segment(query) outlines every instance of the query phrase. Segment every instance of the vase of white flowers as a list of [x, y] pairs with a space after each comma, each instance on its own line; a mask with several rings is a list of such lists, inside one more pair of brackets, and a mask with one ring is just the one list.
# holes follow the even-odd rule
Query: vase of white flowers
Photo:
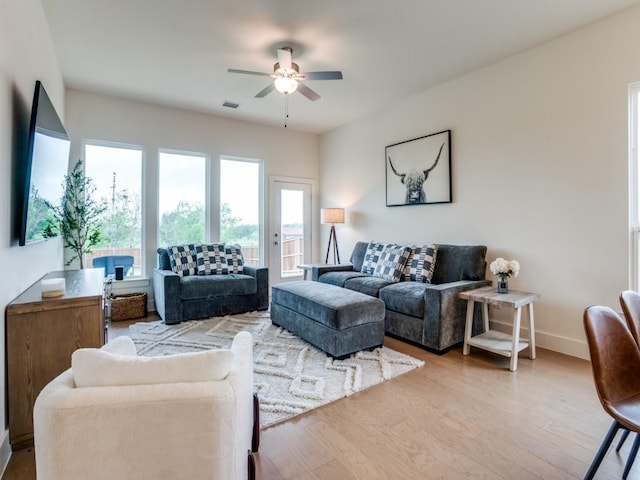
[[508, 293], [508, 282], [509, 276], [505, 274], [498, 274], [497, 285], [497, 293]]
[[518, 261], [514, 260], [509, 261], [499, 257], [490, 264], [490, 269], [493, 274], [498, 276], [497, 285], [497, 293], [508, 293], [508, 280], [511, 276], [515, 277], [518, 276], [520, 266]]

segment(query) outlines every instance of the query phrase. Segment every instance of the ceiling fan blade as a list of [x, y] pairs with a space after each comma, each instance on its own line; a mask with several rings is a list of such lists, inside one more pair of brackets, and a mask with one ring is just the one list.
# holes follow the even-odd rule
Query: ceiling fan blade
[[306, 80], [338, 80], [343, 79], [343, 75], [341, 71], [321, 71], [319, 72], [311, 72], [301, 73], [300, 76]]
[[320, 95], [315, 92], [315, 91], [303, 84], [299, 82], [298, 83], [297, 91], [298, 91], [307, 98], [312, 101], [317, 101], [320, 97]]
[[258, 72], [234, 69], [228, 69], [229, 74], [230, 73], [235, 73], [251, 75], [262, 76], [271, 76], [271, 74], [267, 73]]
[[283, 69], [290, 70], [292, 65], [292, 49], [288, 47], [283, 47], [285, 48], [277, 49], [277, 53], [278, 61], [280, 68]]
[[255, 95], [256, 98], [262, 98], [269, 94], [270, 93], [275, 89], [275, 87], [274, 83], [272, 83]]

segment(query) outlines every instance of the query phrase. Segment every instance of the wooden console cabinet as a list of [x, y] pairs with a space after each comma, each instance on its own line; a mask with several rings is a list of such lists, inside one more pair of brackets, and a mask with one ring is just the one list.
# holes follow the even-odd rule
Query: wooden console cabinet
[[33, 408], [37, 395], [51, 380], [71, 366], [71, 354], [78, 348], [103, 346], [105, 339], [103, 304], [103, 268], [52, 272], [42, 279], [65, 278], [65, 295], [55, 298], [42, 298], [39, 280], [9, 304], [6, 311], [6, 338], [8, 389], [8, 409], [10, 442], [14, 450], [33, 445]]

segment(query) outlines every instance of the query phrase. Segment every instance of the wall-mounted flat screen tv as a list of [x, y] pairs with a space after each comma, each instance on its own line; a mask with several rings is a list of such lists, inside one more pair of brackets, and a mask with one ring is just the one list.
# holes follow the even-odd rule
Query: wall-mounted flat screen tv
[[41, 82], [37, 80], [35, 88], [31, 114], [26, 163], [24, 170], [24, 181], [22, 185], [24, 189], [23, 201], [19, 235], [19, 245], [45, 240], [44, 231], [49, 219], [53, 219], [53, 213], [44, 200], [53, 205], [59, 205], [64, 189], [63, 184], [68, 170], [70, 147], [70, 139], [54, 107]]

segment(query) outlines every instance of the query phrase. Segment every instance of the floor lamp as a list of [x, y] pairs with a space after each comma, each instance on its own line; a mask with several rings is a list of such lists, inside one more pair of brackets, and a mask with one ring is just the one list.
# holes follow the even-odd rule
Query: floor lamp
[[335, 224], [344, 224], [344, 208], [321, 208], [321, 224], [331, 224], [329, 240], [325, 261], [325, 263], [328, 263], [329, 255], [330, 250], [333, 248], [333, 258], [334, 264], [339, 264], [340, 260], [335, 229]]

